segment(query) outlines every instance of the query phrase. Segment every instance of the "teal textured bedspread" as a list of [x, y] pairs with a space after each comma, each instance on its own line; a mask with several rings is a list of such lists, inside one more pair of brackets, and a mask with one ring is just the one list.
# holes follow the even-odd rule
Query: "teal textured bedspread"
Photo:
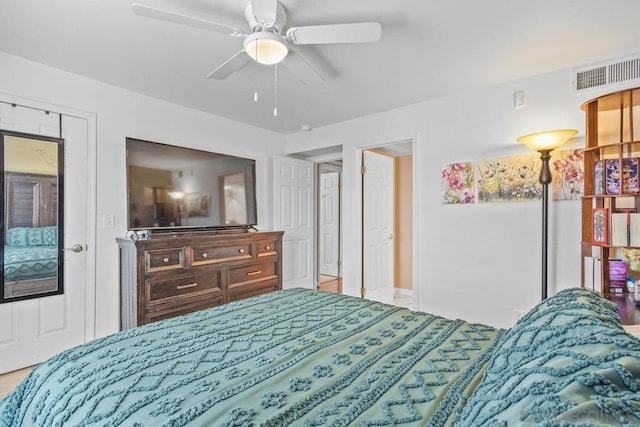
[[292, 288], [140, 327], [99, 339], [60, 354], [41, 365], [0, 403], [0, 426], [7, 426], [224, 426], [317, 426], [450, 425], [481, 378], [492, 352], [505, 331], [457, 320], [452, 320], [352, 297]]
[[8, 282], [11, 281], [26, 280], [49, 277], [57, 277], [58, 273], [58, 250], [57, 246], [12, 246], [4, 245], [4, 280]]

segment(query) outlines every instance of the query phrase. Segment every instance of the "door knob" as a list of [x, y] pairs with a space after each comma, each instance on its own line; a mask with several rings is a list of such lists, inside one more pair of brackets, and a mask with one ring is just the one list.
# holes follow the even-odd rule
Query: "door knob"
[[70, 248], [64, 248], [64, 250], [70, 250], [74, 252], [78, 253], [83, 251], [84, 247], [82, 244], [75, 244]]

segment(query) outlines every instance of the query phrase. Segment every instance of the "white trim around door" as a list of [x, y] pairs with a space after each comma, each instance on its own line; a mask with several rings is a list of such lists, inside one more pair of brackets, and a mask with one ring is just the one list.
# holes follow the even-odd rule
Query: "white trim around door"
[[87, 242], [85, 289], [86, 294], [85, 313], [85, 343], [95, 338], [96, 323], [95, 321], [96, 301], [96, 226], [97, 198], [96, 190], [97, 184], [97, 115], [93, 113], [8, 94], [0, 93], [0, 101], [25, 107], [53, 112], [66, 116], [74, 117], [86, 120], [87, 126], [87, 145], [86, 163], [87, 173], [86, 180], [87, 184], [86, 211], [88, 217], [86, 235]]

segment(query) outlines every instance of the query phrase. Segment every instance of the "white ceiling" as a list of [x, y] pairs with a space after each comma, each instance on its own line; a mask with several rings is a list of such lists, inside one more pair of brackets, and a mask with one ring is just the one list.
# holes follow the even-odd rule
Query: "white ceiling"
[[[281, 0], [287, 10], [287, 26], [374, 21], [382, 23], [383, 33], [380, 43], [361, 44], [298, 46], [298, 51], [325, 75], [327, 81], [318, 85], [305, 85], [280, 66], [277, 99], [278, 117], [273, 117], [273, 67], [251, 63], [225, 80], [207, 79], [207, 74], [242, 48], [242, 40], [209, 31], [136, 16], [131, 9], [132, 0], [0, 0], [0, 51], [45, 64], [154, 97], [285, 134], [299, 131], [302, 124], [318, 127], [470, 89], [561, 69], [584, 65], [640, 51], [640, 0], [628, 0]], [[182, 11], [188, 14], [244, 28], [244, 0], [135, 0], [150, 6]], [[261, 96], [257, 104], [252, 101], [256, 88]]]

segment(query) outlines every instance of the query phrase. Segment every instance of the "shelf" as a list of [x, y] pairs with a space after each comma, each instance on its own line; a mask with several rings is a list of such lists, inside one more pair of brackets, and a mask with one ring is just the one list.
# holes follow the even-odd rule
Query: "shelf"
[[[615, 256], [623, 248], [640, 249], [640, 247], [597, 243], [593, 242], [594, 232], [594, 209], [601, 209], [606, 219], [602, 219], [602, 214], [598, 215], [598, 221], [604, 221], [604, 229], [608, 236], [601, 241], [629, 242], [629, 233], [639, 234], [637, 217], [630, 218], [636, 223], [627, 222], [627, 239], [619, 238], [618, 233], [624, 231], [624, 224], [614, 215], [626, 209], [635, 209], [640, 213], [640, 191], [621, 194], [594, 194], [597, 189], [607, 189], [607, 172], [596, 172], [596, 165], [602, 165], [607, 160], [617, 161], [617, 175], [608, 178], [614, 178], [620, 191], [632, 191], [636, 189], [636, 181], [640, 179], [640, 175], [633, 164], [626, 159], [640, 158], [640, 116], [640, 88], [634, 88], [603, 95], [586, 102], [581, 107], [585, 114], [585, 148], [581, 150], [584, 154], [584, 195], [581, 200], [582, 219], [581, 254], [582, 285], [585, 286], [587, 276], [600, 278], [599, 291], [605, 293], [609, 291], [609, 267], [607, 262], [598, 263], [598, 271], [586, 267], [585, 257], [597, 256], [603, 260]], [[610, 236], [615, 225], [616, 229], [616, 239]], [[632, 240], [637, 246], [638, 240]], [[616, 295], [611, 298], [620, 298]]]
[[610, 245], [605, 245], [597, 243], [589, 242], [581, 242], [582, 245], [586, 245], [598, 247], [614, 249], [617, 248], [623, 248], [636, 249], [640, 249], [640, 247], [636, 246]]
[[586, 194], [582, 196], [582, 199], [607, 198], [613, 198], [634, 197], [640, 197], [640, 193], [630, 193], [628, 194]]
[[634, 144], [640, 144], [640, 141], [629, 141], [627, 142], [622, 142], [605, 144], [592, 147], [588, 147], [581, 149], [582, 152], [599, 151], [597, 150], [605, 149], [609, 148], [622, 147]]

